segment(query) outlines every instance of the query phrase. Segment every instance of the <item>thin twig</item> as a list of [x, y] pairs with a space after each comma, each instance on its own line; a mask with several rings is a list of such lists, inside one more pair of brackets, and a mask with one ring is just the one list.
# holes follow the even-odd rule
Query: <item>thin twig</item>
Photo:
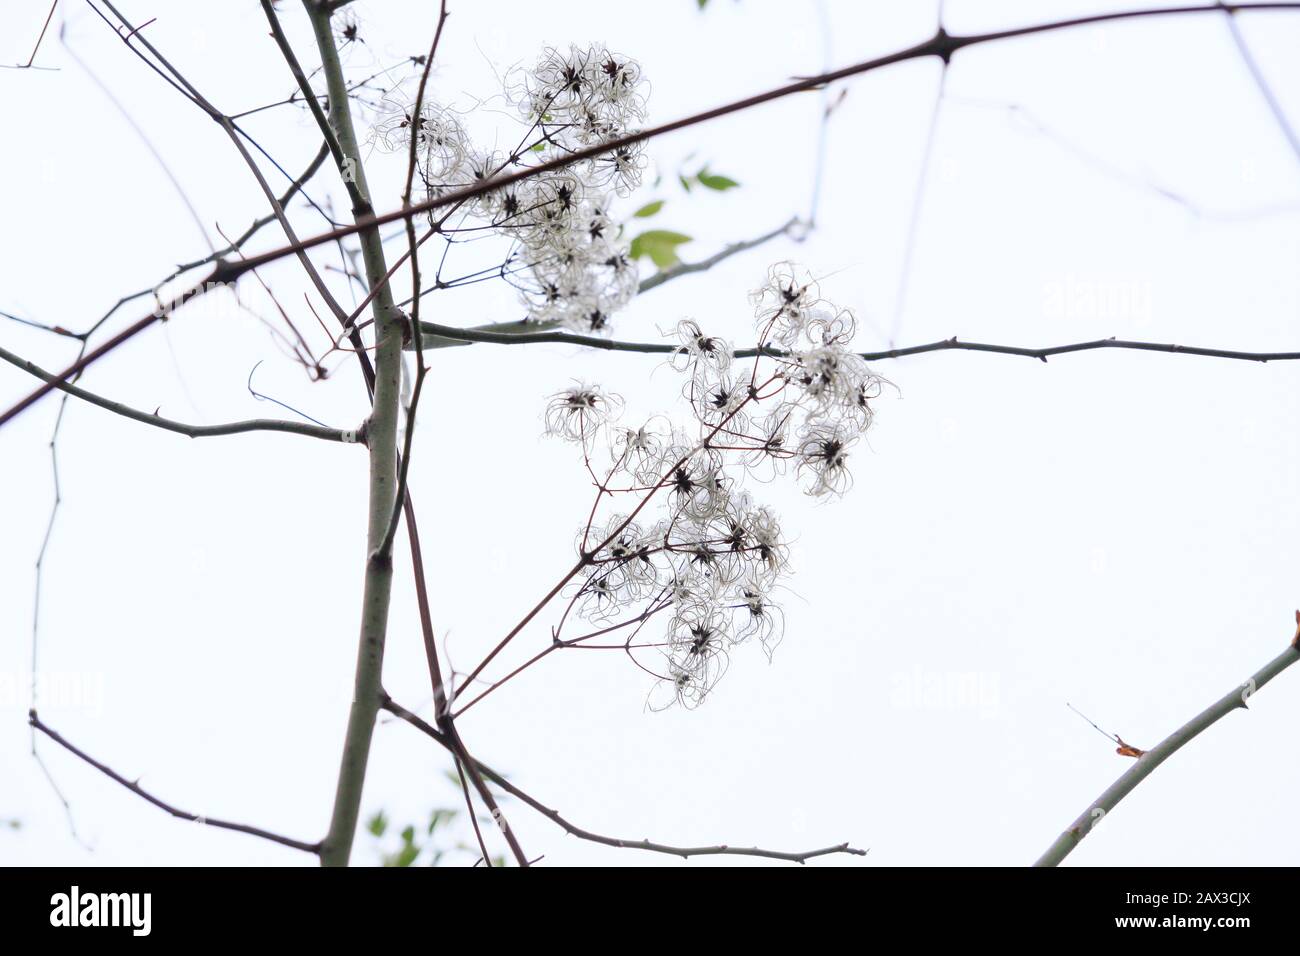
[[[417, 413], [427, 371], [422, 345], [422, 334], [419, 326], [421, 305], [421, 276], [418, 253], [420, 243], [417, 239], [414, 219], [406, 219], [405, 226], [407, 235], [412, 286], [412, 310], [410, 320], [410, 334], [416, 353], [416, 374], [409, 403], [407, 407], [403, 443], [400, 459], [396, 500], [386, 533], [379, 549], [381, 553], [390, 553], [400, 520], [408, 485]], [[427, 84], [442, 36], [447, 17], [446, 0], [441, 1], [431, 46], [425, 60], [411, 114], [413, 118], [408, 152], [408, 167], [402, 201], [404, 205], [410, 205], [417, 164], [417, 154], [423, 127], [421, 117]]]
[[[694, 856], [721, 855], [733, 855], [768, 858], [802, 863], [817, 857], [841, 853], [850, 855], [865, 856], [869, 851], [852, 847], [846, 843], [814, 850], [790, 852], [722, 845], [687, 847], [659, 843], [647, 840], [632, 840], [609, 837], [589, 831], [570, 822], [557, 811], [546, 806], [485, 764], [475, 761], [476, 768], [497, 786], [549, 819], [568, 833], [583, 840], [617, 848], [637, 849], [687, 858]], [[444, 734], [427, 722], [386, 696], [382, 705], [384, 709], [423, 732], [448, 749], [452, 749], [452, 743]]]
[[694, 262], [682, 262], [641, 281], [638, 287], [638, 294], [644, 293], [664, 283], [685, 275], [706, 271], [723, 261], [739, 253], [758, 247], [777, 237], [789, 234], [803, 223], [796, 215], [779, 227], [753, 239], [736, 242], [728, 245], [718, 253], [705, 259]]
[[58, 0], [53, 0], [35, 44], [34, 45], [28, 60], [25, 64], [18, 64], [13, 68], [22, 69], [32, 69], [35, 58], [57, 7]]
[[362, 441], [363, 437], [358, 430], [344, 430], [318, 425], [271, 419], [258, 419], [212, 425], [193, 425], [165, 418], [155, 413], [149, 413], [101, 396], [63, 380], [57, 375], [41, 368], [30, 361], [0, 347], [0, 358], [65, 392], [86, 402], [129, 419], [193, 438], [221, 436], [260, 431], [284, 432], [336, 442], [349, 443]]
[[894, 307], [894, 316], [887, 342], [891, 346], [895, 343], [902, 329], [926, 194], [933, 160], [933, 156], [947, 84], [949, 62], [946, 58], [941, 63], [941, 70], [927, 128], [922, 155], [913, 194], [909, 220], [906, 231]]
[[1228, 27], [1235, 44], [1260, 93], [1297, 160], [1300, 160], [1300, 139], [1250, 49], [1236, 20], [1235, 10], [1226, 4], [1220, 4], [1225, 8]]
[[[922, 345], [857, 354], [865, 360], [878, 361], [940, 351], [976, 351], [1036, 358], [1044, 362], [1051, 356], [1103, 349], [1124, 349], [1260, 362], [1300, 360], [1300, 351], [1276, 352], [1253, 352], [1125, 340], [1113, 338], [1038, 348], [963, 341], [955, 337]], [[568, 344], [609, 351], [657, 354], [672, 354], [680, 351], [680, 346], [667, 343], [643, 343], [622, 341], [560, 330], [532, 332], [500, 332], [489, 326], [464, 330], [424, 321], [421, 328], [426, 335], [465, 342], [504, 345], [551, 344]], [[787, 353], [775, 348], [733, 350], [733, 356], [739, 358], [759, 356], [786, 357]]]
[[466, 778], [463, 764], [457, 756], [454, 761], [458, 778], [466, 804], [468, 816], [480, 850], [481, 858], [487, 868], [491, 868], [493, 864], [481, 831]]
[[112, 91], [99, 77], [77, 54], [63, 37], [61, 29], [60, 41], [70, 57], [115, 108], [151, 155], [177, 194], [200, 233], [209, 250], [215, 255], [216, 249], [202, 219], [184, 187], [152, 141], [148, 134], [136, 121], [130, 112]]
[[[810, 226], [797, 217], [792, 217], [785, 224], [758, 237], [733, 243], [714, 255], [696, 262], [682, 263], [646, 278], [639, 283], [637, 294], [643, 294], [668, 282], [683, 276], [707, 271], [732, 256], [758, 247], [782, 235], [791, 235], [799, 239]], [[470, 330], [500, 333], [526, 333], [559, 329], [558, 321], [531, 321], [526, 319], [477, 326]], [[426, 350], [461, 346], [470, 344], [467, 340], [438, 337], [423, 338], [423, 325], [417, 325], [421, 336], [421, 345]], [[416, 301], [414, 297], [400, 304], [406, 305]], [[407, 349], [416, 348], [414, 338]]]
[[142, 788], [137, 782], [129, 780], [71, 743], [39, 719], [36, 711], [32, 709], [29, 713], [29, 725], [91, 766], [143, 799], [175, 817], [211, 827], [239, 832], [258, 837], [281, 845], [315, 854], [320, 853], [320, 844], [301, 841], [280, 835], [257, 827], [204, 816], [180, 809], [164, 801]]

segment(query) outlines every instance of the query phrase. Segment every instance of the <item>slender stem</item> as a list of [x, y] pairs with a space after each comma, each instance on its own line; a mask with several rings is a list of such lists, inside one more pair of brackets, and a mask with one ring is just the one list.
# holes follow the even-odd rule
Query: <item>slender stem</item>
[[1264, 74], [1245, 39], [1236, 20], [1236, 11], [1227, 4], [1222, 4], [1226, 13], [1226, 21], [1233, 40], [1264, 101], [1269, 109], [1295, 157], [1300, 161], [1300, 138]]
[[[557, 811], [546, 806], [485, 764], [474, 760], [474, 765], [481, 774], [503, 790], [515, 797], [562, 828], [568, 833], [583, 840], [617, 848], [637, 849], [687, 858], [694, 856], [717, 855], [733, 855], [768, 858], [803, 863], [812, 858], [841, 853], [850, 855], [865, 856], [868, 851], [852, 847], [846, 843], [809, 851], [791, 852], [768, 850], [756, 847], [739, 847], [720, 845], [687, 847], [664, 844], [645, 840], [631, 840], [606, 836], [581, 828], [567, 820]], [[454, 744], [440, 731], [390, 698], [385, 698], [382, 708], [422, 731], [450, 751]]]
[[[400, 393], [402, 322], [386, 283], [372, 303], [376, 330], [374, 399], [367, 429], [369, 455], [368, 530], [361, 627], [355, 680], [330, 826], [320, 852], [323, 866], [346, 866], [357, 826], [374, 724], [380, 704], [382, 668], [392, 584], [392, 557], [379, 550], [396, 500], [397, 447], [396, 438]], [[327, 10], [312, 0], [303, 0], [312, 25], [328, 88], [331, 124], [349, 166], [360, 203], [353, 203], [367, 280], [373, 286], [384, 278], [387, 268], [378, 227], [364, 223], [369, 217], [369, 192], [352, 121], [347, 90]]]
[[644, 293], [658, 286], [684, 275], [706, 271], [723, 261], [735, 255], [755, 248], [777, 237], [790, 234], [800, 226], [802, 221], [797, 217], [793, 217], [781, 226], [752, 239], [731, 243], [714, 255], [695, 262], [682, 262], [641, 281], [638, 287], [638, 294]]
[[40, 720], [35, 710], [30, 710], [28, 722], [30, 726], [128, 790], [174, 817], [212, 827], [252, 835], [281, 845], [315, 854], [321, 851], [320, 845], [309, 843], [280, 835], [257, 827], [204, 816], [180, 809], [162, 800], [140, 786], [137, 782], [129, 780], [74, 745]]
[[469, 819], [477, 842], [479, 846], [482, 859], [486, 867], [491, 868], [492, 864], [491, 857], [484, 840], [470, 793], [464, 770], [464, 765], [457, 756], [454, 761], [458, 777], [465, 800]]
[[[863, 360], [878, 361], [940, 351], [974, 351], [1035, 358], [1045, 362], [1049, 357], [1078, 352], [1108, 349], [1132, 350], [1219, 358], [1263, 363], [1300, 360], [1300, 351], [1257, 352], [1116, 339], [1112, 338], [1038, 348], [964, 341], [955, 337], [921, 345], [870, 352], [857, 353]], [[483, 343], [501, 345], [568, 344], [609, 351], [656, 354], [671, 354], [679, 352], [681, 346], [663, 342], [655, 343], [628, 342], [556, 329], [528, 332], [528, 324], [508, 323], [461, 329], [423, 321], [421, 328], [426, 336], [468, 343]], [[732, 357], [745, 358], [760, 356], [787, 357], [787, 353], [775, 347], [735, 349]], [[521, 331], [501, 331], [517, 328]]]
[[[91, 351], [82, 351], [74, 362], [57, 375], [58, 380], [67, 381], [79, 375], [85, 368], [158, 321], [165, 319], [187, 302], [204, 294], [221, 283], [223, 271], [227, 263], [219, 262], [205, 277], [176, 296], [169, 302], [159, 304], [154, 311], [138, 320]], [[0, 428], [47, 394], [58, 389], [52, 382], [46, 382], [6, 411], [0, 415]]]
[[53, 0], [39, 35], [29, 57], [28, 61], [24, 64], [20, 64], [19, 68], [24, 69], [31, 68], [33, 64], [36, 55], [47, 31], [57, 6], [58, 0]]
[[1237, 709], [1247, 709], [1247, 699], [1288, 667], [1300, 660], [1300, 650], [1293, 644], [1249, 678], [1174, 732], [1154, 748], [1144, 753], [1067, 828], [1035, 863], [1035, 867], [1053, 867], [1059, 864], [1121, 800], [1173, 754], [1227, 714]]
[[0, 347], [0, 358], [65, 392], [89, 403], [129, 419], [193, 438], [230, 435], [258, 431], [269, 431], [289, 433], [343, 443], [364, 441], [364, 437], [359, 430], [344, 430], [306, 423], [269, 419], [258, 419], [214, 425], [192, 425], [164, 418], [157, 414], [145, 412], [106, 398], [63, 380], [57, 375], [39, 367], [34, 363]]
[[[421, 303], [421, 276], [418, 253], [420, 241], [416, 238], [415, 219], [407, 219], [404, 224], [407, 234], [412, 286], [412, 310], [410, 320], [410, 336], [416, 351], [416, 370], [412, 392], [406, 415], [405, 432], [400, 459], [396, 502], [380, 550], [385, 553], [390, 551], [396, 534], [406, 496], [417, 414], [427, 370], [422, 344], [422, 335], [419, 327]], [[410, 205], [418, 158], [418, 150], [423, 133], [422, 114], [426, 88], [447, 18], [446, 0], [442, 0], [430, 49], [426, 57], [412, 111], [407, 174], [402, 199], [404, 205]]]
[[[802, 235], [801, 229], [806, 230], [809, 226], [797, 217], [793, 217], [781, 226], [752, 239], [731, 243], [715, 254], [704, 259], [693, 262], [684, 262], [648, 277], [639, 283], [637, 294], [643, 294], [677, 278], [706, 271], [733, 256], [758, 247], [778, 237], [786, 235]], [[511, 333], [533, 333], [560, 328], [557, 321], [530, 321], [526, 319], [521, 321], [502, 322], [473, 327], [470, 331], [481, 331], [504, 334]], [[421, 335], [420, 345], [425, 349], [447, 348], [471, 344], [468, 340], [435, 336], [425, 339], [422, 326], [418, 323], [415, 328]], [[413, 340], [407, 348], [417, 348]]]
[[[274, 211], [255, 220], [240, 236], [212, 255], [178, 267], [177, 274], [239, 250], [257, 232], [270, 223], [276, 221], [276, 215]], [[297, 195], [320, 168], [329, 153], [328, 144], [322, 144], [315, 156], [301, 175], [295, 179], [278, 199], [279, 207], [287, 207], [290, 201]]]

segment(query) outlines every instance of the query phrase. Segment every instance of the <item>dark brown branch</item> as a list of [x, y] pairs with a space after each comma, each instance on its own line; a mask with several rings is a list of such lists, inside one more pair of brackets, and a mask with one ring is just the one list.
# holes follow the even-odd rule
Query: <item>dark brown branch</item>
[[[478, 761], [473, 763], [482, 775], [504, 790], [547, 818], [570, 834], [583, 840], [617, 848], [637, 849], [687, 858], [695, 856], [728, 855], [758, 857], [802, 863], [817, 857], [841, 853], [850, 855], [865, 856], [869, 851], [851, 847], [846, 843], [809, 851], [789, 852], [721, 845], [688, 847], [663, 844], [647, 840], [630, 840], [604, 836], [577, 826], [566, 819], [559, 812], [544, 805], [491, 768]], [[381, 706], [390, 713], [417, 728], [453, 753], [454, 745], [445, 734], [385, 695]]]
[[[1259, 2], [1226, 5], [1218, 4], [1131, 10], [1049, 22], [991, 33], [960, 36], [939, 31], [928, 40], [902, 50], [858, 64], [813, 76], [735, 102], [570, 153], [565, 156], [435, 198], [378, 216], [362, 217], [332, 230], [237, 262], [221, 262], [212, 278], [226, 283], [270, 262], [383, 225], [413, 217], [442, 206], [455, 205], [519, 181], [553, 171], [627, 145], [631, 145], [770, 102], [793, 94], [820, 89], [826, 84], [910, 60], [934, 56], [948, 62], [957, 50], [990, 42], [1107, 22], [1150, 17], [1262, 10], [1300, 10], [1300, 2]], [[48, 384], [0, 415], [0, 427], [50, 391]], [[113, 348], [152, 324], [152, 320], [138, 323], [113, 341]], [[89, 363], [84, 361], [66, 374], [74, 374]], [[93, 352], [95, 359], [106, 350]]]
[[174, 817], [216, 828], [238, 832], [257, 837], [285, 846], [314, 854], [319, 854], [319, 843], [308, 843], [280, 835], [260, 828], [196, 814], [174, 807], [145, 790], [136, 782], [129, 780], [74, 745], [40, 720], [35, 709], [28, 712], [30, 726], [128, 790]]
[[29, 69], [33, 68], [34, 59], [42, 43], [51, 21], [57, 7], [58, 0], [53, 0], [28, 60], [25, 64], [19, 64], [14, 68], [21, 69]]
[[1140, 18], [1260, 10], [1300, 10], [1300, 2], [1257, 2], [1252, 3], [1179, 6], [1115, 12], [1042, 23], [983, 34], [951, 35], [939, 29], [930, 39], [887, 55], [803, 79], [743, 99], [568, 153], [555, 159], [458, 190], [452, 190], [438, 197], [350, 224], [251, 258], [234, 269], [232, 277], [302, 250], [338, 240], [372, 227], [386, 225], [445, 206], [458, 205], [468, 200], [533, 177], [552, 172], [611, 151], [755, 107], [797, 93], [821, 89], [824, 85], [915, 59], [936, 57], [946, 62], [959, 50], [992, 42], [1047, 33], [1082, 26]]

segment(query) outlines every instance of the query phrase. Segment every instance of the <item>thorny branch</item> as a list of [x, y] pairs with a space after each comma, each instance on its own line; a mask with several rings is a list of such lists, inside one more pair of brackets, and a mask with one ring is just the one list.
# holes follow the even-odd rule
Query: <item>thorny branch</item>
[[[1045, 362], [1052, 356], [1104, 349], [1117, 349], [1192, 355], [1263, 363], [1300, 360], [1300, 351], [1276, 352], [1254, 352], [1126, 340], [1113, 338], [1039, 348], [962, 341], [955, 337], [922, 345], [856, 354], [865, 360], [878, 361], [940, 351], [975, 351], [1035, 358]], [[426, 335], [470, 343], [484, 343], [500, 345], [519, 345], [548, 343], [575, 345], [599, 350], [656, 354], [673, 354], [680, 351], [680, 346], [668, 343], [646, 343], [628, 342], [560, 330], [500, 333], [491, 326], [469, 329], [460, 329], [424, 321], [422, 328]], [[774, 348], [733, 350], [732, 357], [745, 358], [761, 355], [780, 357], [786, 353]]]
[[29, 712], [30, 726], [128, 790], [174, 817], [212, 827], [252, 835], [285, 846], [313, 854], [320, 853], [320, 843], [309, 843], [280, 835], [260, 828], [193, 813], [178, 808], [158, 798], [134, 781], [128, 779], [74, 745], [40, 720], [35, 709]]
[[[813, 76], [683, 118], [612, 139], [515, 172], [497, 176], [486, 182], [448, 192], [382, 215], [357, 217], [355, 222], [233, 263], [223, 262], [210, 278], [215, 282], [229, 282], [267, 263], [374, 228], [406, 219], [439, 208], [456, 205], [511, 184], [554, 171], [600, 155], [798, 93], [820, 89], [825, 85], [910, 60], [935, 57], [947, 62], [960, 50], [989, 43], [1102, 23], [1143, 18], [1230, 12], [1300, 10], [1300, 2], [1256, 2], [1252, 3], [1179, 6], [1124, 11], [1066, 19], [980, 34], [952, 35], [941, 30], [928, 40], [890, 54]], [[50, 391], [48, 384], [0, 415], [0, 427]], [[102, 347], [73, 364], [61, 377], [75, 374], [106, 353]], [[138, 322], [112, 342], [112, 349], [152, 324], [152, 319]]]
[[1226, 715], [1238, 709], [1248, 709], [1248, 700], [1266, 684], [1300, 659], [1300, 611], [1296, 611], [1297, 636], [1285, 650], [1244, 682], [1233, 689], [1151, 749], [1140, 753], [1135, 762], [1070, 825], [1035, 863], [1035, 867], [1052, 867], [1057, 865], [1134, 789], [1168, 758]]
[[[724, 845], [687, 847], [654, 842], [647, 839], [637, 840], [610, 837], [587, 830], [572, 823], [555, 810], [546, 806], [485, 764], [475, 761], [476, 768], [487, 779], [579, 839], [617, 848], [637, 849], [685, 858], [712, 855], [732, 855], [767, 858], [802, 863], [814, 858], [841, 853], [850, 855], [865, 856], [869, 851], [852, 847], [846, 843], [814, 850], [790, 852]], [[382, 706], [386, 710], [429, 736], [450, 751], [453, 745], [445, 735], [430, 724], [385, 695]]]

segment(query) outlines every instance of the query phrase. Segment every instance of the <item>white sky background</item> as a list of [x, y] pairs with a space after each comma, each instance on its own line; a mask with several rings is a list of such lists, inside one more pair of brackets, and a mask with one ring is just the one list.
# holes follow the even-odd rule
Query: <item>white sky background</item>
[[[582, 826], [627, 838], [809, 849], [846, 840], [872, 849], [863, 864], [1028, 864], [1127, 766], [1066, 702], [1135, 745], [1149, 747], [1277, 654], [1291, 636], [1297, 604], [1298, 368], [1125, 351], [1036, 360], [970, 353], [938, 353], [877, 365], [902, 391], [885, 399], [845, 500], [815, 505], [788, 482], [759, 488], [795, 539], [786, 635], [772, 665], [748, 645], [701, 710], [646, 713], [647, 679], [619, 654], [555, 655], [466, 715], [461, 729], [473, 752]], [[271, 434], [190, 441], [72, 402], [59, 444], [63, 499], [48, 562], [41, 640], [43, 718], [75, 743], [178, 806], [314, 840], [326, 830], [351, 685], [364, 553], [365, 458], [360, 449]], [[951, 337], [1035, 346], [1112, 336], [1255, 350], [1300, 349], [1300, 170], [1217, 15], [1095, 27], [965, 50], [954, 61], [939, 122], [899, 345]], [[543, 398], [577, 376], [623, 392], [633, 418], [675, 409], [676, 377], [653, 356], [483, 345], [433, 353], [412, 475], [437, 629], [464, 671], [567, 569], [590, 492], [572, 448], [540, 438]], [[143, 144], [51, 34], [38, 61], [61, 72], [0, 71], [1, 309], [77, 329], [207, 247]], [[814, 4], [714, 1], [702, 16], [692, 3], [452, 3], [431, 95], [463, 107], [498, 90], [493, 71], [531, 61], [543, 45], [599, 41], [642, 62], [654, 123], [821, 70], [892, 51], [933, 32], [933, 4], [828, 2], [825, 32]], [[58, 402], [49, 398], [0, 432], [0, 815], [24, 826], [0, 832], [0, 863], [310, 865], [307, 854], [172, 820], [47, 741], [41, 748], [93, 853], [72, 840], [62, 808], [27, 750], [33, 564], [53, 497], [47, 446]], [[639, 297], [614, 323], [619, 338], [653, 339], [684, 315], [742, 343], [751, 333], [747, 294], [773, 260], [793, 257], [823, 275], [826, 295], [860, 313], [860, 347], [879, 348], [894, 316], [905, 239], [939, 67], [925, 60], [854, 79], [832, 123], [819, 228], [802, 246], [785, 239]], [[1297, 862], [1299, 676], [1289, 672], [1158, 770], [1070, 858], [1076, 864], [1288, 864]], [[217, 422], [279, 413], [244, 390], [255, 362], [258, 388], [337, 426], [360, 423], [364, 393], [351, 363], [317, 386], [281, 355], [259, 321], [214, 296], [99, 362], [83, 383], [102, 394], [189, 421]], [[686, 259], [766, 231], [809, 207], [820, 98], [807, 93], [663, 139], [649, 149], [667, 184], [640, 190], [623, 208], [670, 199], [655, 225], [694, 234]], [[65, 39], [146, 129], [205, 221], [236, 235], [265, 210], [255, 184], [220, 131], [136, 59], [85, 6], [68, 0]], [[121, 3], [205, 95], [231, 113], [282, 97], [293, 87], [256, 3]], [[384, 808], [398, 825], [460, 802], [444, 753], [407, 726], [387, 722], [377, 730], [363, 812]], [[356, 3], [366, 44], [347, 61], [357, 75], [428, 48], [432, 3]], [[384, 683], [396, 699], [429, 715], [429, 693], [409, 573], [400, 559]], [[1242, 30], [1295, 124], [1300, 122], [1300, 15], [1243, 15]], [[584, 844], [512, 800], [503, 805], [525, 848], [554, 864], [681, 864], [671, 858]], [[1110, 3], [952, 2], [948, 29], [970, 32], [1116, 8]], [[426, 299], [426, 318], [464, 326], [520, 317], [512, 291], [496, 282]], [[245, 126], [296, 176], [319, 145], [306, 112], [283, 108], [251, 116]], [[47, 4], [8, 0], [0, 62], [24, 61]], [[70, 343], [5, 323], [0, 342], [50, 368], [71, 360]], [[670, 181], [688, 154], [744, 184], [728, 194], [685, 195]], [[304, 330], [306, 278], [288, 259], [263, 273]], [[405, 160], [375, 157], [369, 174], [380, 210], [397, 206]], [[318, 59], [297, 3], [281, 12], [304, 64]], [[27, 393], [35, 381], [4, 365], [0, 406]], [[348, 208], [328, 164], [308, 190]], [[545, 622], [518, 639], [519, 659], [550, 641]], [[1014, 102], [1056, 134], [1053, 140], [1007, 112]], [[323, 227], [299, 200], [293, 214], [304, 235]], [[1200, 208], [1199, 215], [1142, 183], [1147, 179]], [[246, 278], [240, 292], [264, 312], [271, 307]], [[135, 304], [111, 323], [119, 329], [149, 308]], [[283, 244], [268, 226], [251, 249]], [[363, 835], [353, 860], [377, 859]]]

